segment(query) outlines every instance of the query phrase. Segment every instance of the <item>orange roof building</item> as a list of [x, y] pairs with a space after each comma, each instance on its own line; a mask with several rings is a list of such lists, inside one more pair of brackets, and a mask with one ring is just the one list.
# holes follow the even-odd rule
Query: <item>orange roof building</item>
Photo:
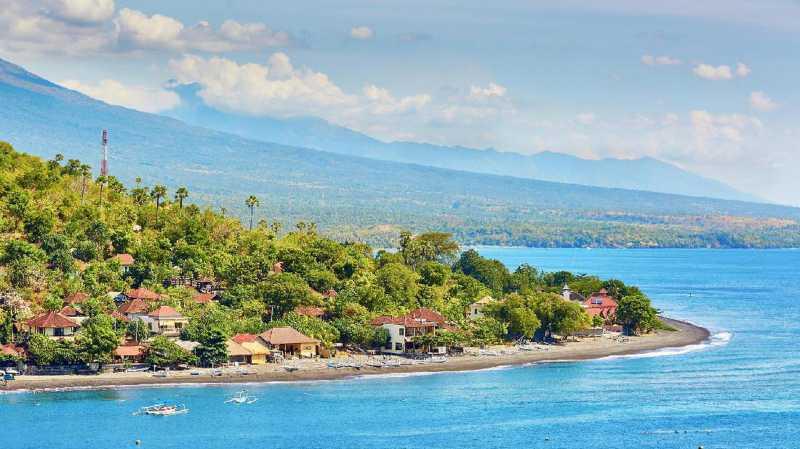
[[287, 355], [303, 357], [313, 357], [318, 353], [319, 341], [303, 334], [291, 327], [276, 327], [263, 332], [259, 336], [269, 347], [280, 350]]
[[132, 289], [125, 292], [124, 294], [127, 298], [132, 299], [140, 299], [148, 301], [156, 301], [161, 299], [161, 295], [149, 289], [143, 287], [139, 287], [141, 288]]
[[295, 314], [311, 317], [320, 318], [325, 315], [325, 311], [322, 307], [306, 306], [299, 306], [294, 309]]
[[53, 338], [69, 337], [73, 335], [79, 326], [78, 323], [55, 311], [51, 311], [40, 315], [28, 321], [27, 324], [31, 331]]
[[115, 260], [123, 267], [128, 267], [134, 264], [135, 260], [131, 254], [126, 253], [122, 253], [115, 256], [114, 255], [114, 260]]
[[611, 320], [616, 315], [617, 303], [608, 293], [606, 289], [601, 289], [600, 291], [592, 294], [589, 298], [584, 301], [583, 305], [587, 313], [591, 316], [600, 316], [607, 320]]
[[123, 315], [129, 318], [133, 318], [135, 316], [143, 316], [147, 314], [149, 309], [148, 305], [145, 300], [138, 298], [130, 299], [125, 302], [119, 307], [118, 312]]
[[81, 304], [85, 302], [91, 297], [83, 292], [76, 292], [69, 295], [65, 298], [65, 303], [70, 305], [75, 304]]
[[171, 307], [164, 305], [151, 312], [147, 316], [151, 324], [152, 331], [157, 334], [169, 337], [175, 337], [179, 336], [181, 331], [188, 323], [188, 319]]

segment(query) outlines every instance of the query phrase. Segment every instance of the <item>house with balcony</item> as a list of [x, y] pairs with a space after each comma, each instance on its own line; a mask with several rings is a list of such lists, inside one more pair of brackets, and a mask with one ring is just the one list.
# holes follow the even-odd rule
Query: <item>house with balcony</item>
[[37, 316], [30, 320], [26, 323], [30, 332], [41, 334], [54, 339], [68, 338], [72, 338], [80, 325], [76, 322], [63, 315], [58, 312], [52, 311]]
[[171, 307], [167, 306], [162, 306], [150, 312], [147, 316], [147, 321], [151, 327], [151, 331], [155, 334], [170, 337], [176, 337], [180, 335], [181, 331], [188, 323], [188, 319]]
[[[438, 330], [446, 330], [451, 331], [456, 330], [446, 322], [445, 317], [435, 311], [425, 308], [419, 308], [406, 315], [399, 317], [383, 316], [373, 319], [371, 323], [374, 327], [381, 327], [387, 330], [389, 334], [389, 339], [386, 345], [380, 350], [385, 353], [394, 354], [418, 353], [430, 349], [417, 344], [417, 337], [434, 333]], [[437, 348], [437, 352], [442, 352], [441, 348]]]

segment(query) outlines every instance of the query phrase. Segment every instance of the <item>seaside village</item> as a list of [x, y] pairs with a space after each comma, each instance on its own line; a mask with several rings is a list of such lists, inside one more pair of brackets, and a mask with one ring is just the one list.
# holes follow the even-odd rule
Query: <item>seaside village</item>
[[112, 376], [224, 376], [312, 370], [354, 370], [449, 362], [458, 357], [492, 357], [534, 351], [560, 350], [580, 340], [622, 344], [628, 336], [664, 328], [648, 298], [636, 287], [617, 280], [567, 272], [544, 272], [524, 263], [512, 271], [500, 261], [484, 257], [476, 249], [462, 249], [448, 232], [413, 233], [392, 227], [382, 249], [375, 250], [356, 235], [336, 240], [319, 233], [315, 223], [299, 221], [289, 230], [279, 220], [268, 221], [256, 195], [246, 198], [238, 215], [188, 202], [190, 191], [182, 186], [171, 192], [163, 185], [146, 186], [140, 179], [128, 187], [108, 172], [93, 180], [90, 166], [59, 155], [48, 161], [17, 152], [8, 143], [0, 144], [0, 248], [0, 382], [13, 382], [18, 377], [96, 374]]
[[[223, 375], [226, 368], [234, 368], [237, 374], [248, 374], [246, 367], [271, 364], [287, 371], [302, 370], [302, 359], [314, 360], [327, 359], [327, 368], [389, 367], [418, 363], [445, 363], [448, 356], [494, 356], [521, 351], [548, 350], [546, 342], [537, 343], [524, 339], [493, 346], [467, 347], [458, 341], [437, 340], [435, 336], [459, 331], [458, 325], [447, 320], [442, 314], [429, 308], [420, 307], [400, 316], [376, 316], [369, 323], [382, 336], [383, 343], [368, 349], [336, 342], [328, 348], [320, 341], [289, 326], [277, 326], [257, 334], [237, 333], [224, 341], [225, 361], [211, 368], [211, 375]], [[153, 344], [159, 336], [166, 339], [188, 355], [196, 351], [201, 343], [182, 339], [182, 332], [189, 324], [189, 319], [173, 307], [163, 304], [166, 295], [144, 287], [106, 293], [117, 307], [111, 314], [116, 324], [134, 330], [121, 337], [110, 361], [102, 365], [94, 363], [39, 366], [31, 364], [25, 347], [11, 343], [0, 346], [7, 381], [17, 374], [88, 374], [103, 371], [154, 371], [154, 376], [166, 376], [170, 369], [192, 369], [190, 358], [174, 357], [162, 364], [153, 363], [158, 357], [147, 357], [150, 353], [166, 350]], [[86, 306], [90, 298], [85, 292], [75, 292], [67, 296], [61, 309], [44, 312], [24, 321], [14, 323], [15, 333], [43, 336], [52, 341], [69, 341], [77, 335], [87, 317]], [[618, 302], [603, 288], [587, 297], [575, 292], [565, 282], [561, 293], [563, 300], [580, 305], [592, 321], [593, 325], [559, 337], [581, 338], [620, 335], [621, 327], [614, 322]], [[178, 287], [186, 289], [196, 306], [206, 307], [218, 301], [223, 290], [216, 281], [206, 278], [175, 277], [164, 281], [164, 287]], [[466, 321], [484, 318], [486, 309], [501, 302], [488, 295], [469, 305], [464, 312]], [[298, 316], [328, 321], [330, 315], [323, 306], [298, 306], [292, 311]], [[135, 263], [133, 255], [125, 253], [114, 256], [123, 276]], [[334, 299], [338, 293], [332, 289], [320, 293], [312, 289], [311, 294], [325, 301]], [[283, 273], [282, 262], [276, 262], [272, 268], [271, 274]], [[186, 363], [172, 363], [185, 359]]]

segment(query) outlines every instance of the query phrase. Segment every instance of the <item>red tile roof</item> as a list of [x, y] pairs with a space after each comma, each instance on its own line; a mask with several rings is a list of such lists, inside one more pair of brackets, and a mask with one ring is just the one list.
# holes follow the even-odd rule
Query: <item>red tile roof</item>
[[142, 287], [134, 289], [126, 291], [124, 295], [131, 299], [139, 298], [145, 300], [157, 300], [161, 298], [161, 295], [149, 289]]
[[606, 290], [603, 289], [598, 292], [594, 293], [587, 299], [583, 303], [586, 309], [587, 313], [591, 316], [599, 315], [604, 317], [608, 317], [616, 313], [617, 303], [612, 297], [608, 295]]
[[65, 300], [66, 304], [79, 304], [83, 303], [91, 297], [87, 294], [82, 292], [76, 292], [67, 296]]
[[433, 310], [426, 308], [419, 308], [409, 313], [406, 317], [417, 320], [424, 320], [438, 323], [439, 324], [444, 324], [446, 320], [443, 315]]
[[244, 334], [237, 334], [232, 337], [232, 340], [240, 344], [243, 343], [253, 342], [257, 341], [258, 337], [257, 335], [251, 334], [246, 334], [242, 333]]
[[27, 324], [32, 328], [73, 328], [78, 327], [77, 323], [57, 312], [53, 311], [38, 316], [28, 321]]
[[208, 292], [209, 293], [199, 293], [193, 296], [194, 303], [195, 302], [199, 304], [207, 304], [212, 302], [216, 296], [216, 295], [217, 294]]
[[67, 317], [75, 317], [83, 314], [74, 307], [70, 305], [67, 305], [62, 308], [59, 313]]
[[125, 302], [119, 307], [118, 311], [122, 314], [128, 315], [129, 314], [138, 314], [147, 313], [149, 308], [147, 303], [143, 300], [139, 298], [135, 298]]
[[121, 345], [117, 347], [114, 351], [114, 355], [121, 357], [125, 356], [128, 357], [141, 357], [144, 353], [144, 346], [138, 345]]
[[133, 265], [135, 260], [134, 260], [133, 256], [127, 253], [122, 253], [124, 254], [119, 254], [114, 257], [114, 259], [118, 261], [121, 266], [128, 266]]
[[173, 308], [169, 306], [164, 305], [149, 313], [148, 316], [154, 318], [183, 318], [183, 316]]
[[259, 336], [271, 345], [292, 344], [313, 343], [318, 343], [318, 340], [312, 338], [305, 335], [290, 327], [278, 327], [267, 330]]
[[320, 317], [324, 315], [325, 311], [323, 308], [310, 306], [299, 306], [294, 309], [294, 312], [300, 315], [311, 317]]
[[0, 345], [0, 353], [7, 356], [18, 357], [24, 357], [25, 352], [23, 348], [10, 343], [11, 344]]
[[323, 296], [326, 298], [332, 298], [338, 296], [338, 295], [337, 291], [333, 289], [329, 289], [323, 293]]
[[129, 322], [130, 321], [126, 316], [119, 312], [120, 311], [114, 310], [116, 311], [112, 311], [110, 315], [114, 318], [121, 321], [125, 322]]

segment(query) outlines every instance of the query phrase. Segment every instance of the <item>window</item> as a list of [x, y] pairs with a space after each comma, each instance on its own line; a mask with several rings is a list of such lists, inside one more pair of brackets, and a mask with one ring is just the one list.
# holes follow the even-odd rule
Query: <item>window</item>
[[404, 336], [405, 334], [405, 328], [399, 328], [399, 334], [400, 336]]
[[395, 343], [395, 350], [400, 351], [404, 350], [403, 349], [403, 344], [398, 342], [399, 343]]
[[64, 329], [62, 328], [54, 328], [53, 333], [54, 336], [64, 336]]

